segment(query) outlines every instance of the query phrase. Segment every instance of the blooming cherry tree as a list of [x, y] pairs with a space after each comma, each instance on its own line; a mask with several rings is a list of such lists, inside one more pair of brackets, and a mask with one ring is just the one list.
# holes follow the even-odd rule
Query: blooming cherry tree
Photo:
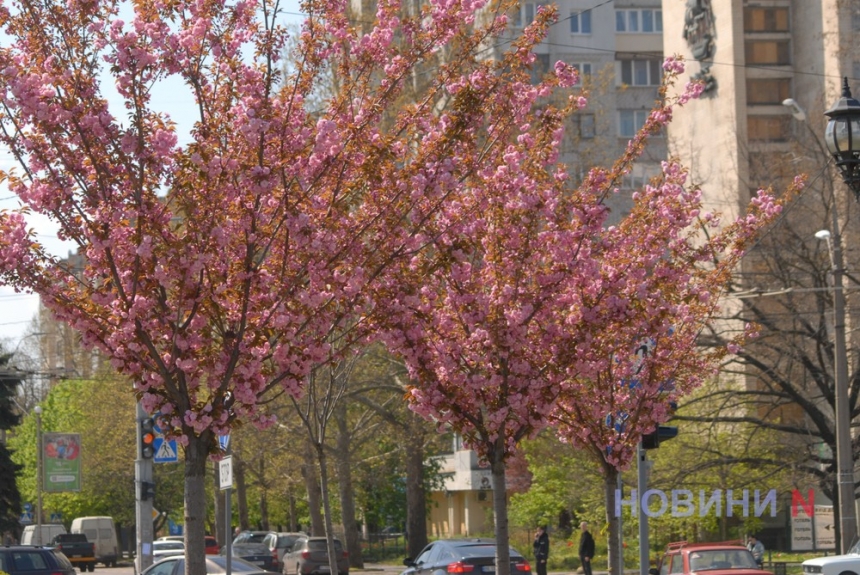
[[[535, 100], [575, 81], [572, 68], [561, 64], [537, 87], [527, 80], [532, 50], [553, 14], [547, 10], [498, 63], [479, 58], [482, 49], [505, 31], [507, 4], [477, 20], [483, 1], [429, 2], [412, 16], [395, 0], [378, 1], [373, 25], [360, 33], [350, 22], [346, 0], [308, 0], [301, 5], [308, 15], [294, 51], [284, 60], [287, 32], [278, 23], [277, 3], [240, 0], [30, 0], [0, 3], [0, 98], [0, 140], [18, 164], [1, 175], [20, 200], [22, 209], [0, 214], [0, 282], [37, 293], [57, 318], [76, 328], [85, 344], [100, 350], [132, 382], [135, 396], [184, 447], [188, 574], [204, 574], [204, 478], [206, 457], [217, 453], [217, 436], [244, 422], [263, 427], [273, 422], [261, 403], [272, 389], [298, 396], [309, 373], [367, 338], [372, 316], [385, 312], [385, 302], [372, 297], [393, 262], [414, 257], [450, 231], [443, 220], [474, 200], [462, 194], [473, 179], [494, 181], [500, 192], [515, 188], [504, 173], [533, 152], [505, 149], [509, 141], [535, 133], [524, 120]], [[159, 107], [155, 95], [167, 81], [184, 86], [196, 112], [188, 139]], [[41, 214], [57, 224], [60, 238], [75, 243], [80, 257], [65, 261], [46, 252], [28, 227], [27, 214]], [[410, 105], [400, 105], [405, 84], [420, 72], [423, 80]], [[318, 86], [333, 76], [337, 92], [321, 100]], [[545, 135], [554, 137], [560, 122], [548, 112]]]
[[[666, 403], [693, 388], [714, 367], [714, 357], [698, 355], [695, 347], [697, 332], [714, 316], [717, 302], [749, 241], [780, 212], [780, 204], [763, 191], [751, 202], [748, 215], [720, 230], [718, 218], [702, 212], [699, 191], [685, 186], [683, 169], [674, 162], [665, 162], [661, 180], [635, 193], [633, 210], [616, 225], [606, 226], [606, 198], [642, 150], [647, 137], [666, 126], [675, 107], [698, 95], [702, 87], [693, 84], [681, 96], [658, 107], [612, 170], [594, 170], [580, 187], [570, 186], [565, 166], [555, 166], [564, 119], [578, 107], [532, 106], [519, 122], [529, 129], [507, 145], [502, 164], [476, 174], [455, 204], [446, 205], [435, 217], [439, 225], [454, 229], [431, 239], [433, 247], [399, 266], [385, 297], [390, 302], [384, 324], [386, 342], [404, 357], [416, 383], [408, 397], [414, 409], [443, 428], [456, 429], [491, 467], [498, 573], [509, 575], [506, 463], [516, 452], [518, 442], [551, 425], [569, 441], [597, 447], [600, 457], [612, 468], [626, 466], [640, 436], [667, 418]], [[683, 69], [671, 58], [664, 67], [669, 82]], [[647, 357], [635, 352], [647, 340]]]

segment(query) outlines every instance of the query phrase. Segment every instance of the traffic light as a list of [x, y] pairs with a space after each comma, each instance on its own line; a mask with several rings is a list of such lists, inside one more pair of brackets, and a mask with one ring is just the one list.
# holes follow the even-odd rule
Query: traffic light
[[154, 419], [147, 417], [140, 420], [139, 425], [140, 455], [142, 459], [151, 459], [155, 454], [154, 441], [156, 437]]
[[678, 427], [674, 426], [658, 426], [653, 433], [643, 434], [641, 440], [643, 449], [657, 449], [661, 443], [674, 438], [678, 435]]
[[140, 501], [154, 500], [155, 496], [155, 488], [156, 486], [154, 482], [145, 481], [141, 481], [140, 484], [141, 489], [140, 496]]

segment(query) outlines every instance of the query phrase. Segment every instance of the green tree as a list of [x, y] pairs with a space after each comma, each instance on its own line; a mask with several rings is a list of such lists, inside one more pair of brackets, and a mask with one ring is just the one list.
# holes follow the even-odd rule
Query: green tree
[[17, 477], [23, 467], [12, 460], [11, 453], [5, 442], [5, 433], [20, 423], [21, 416], [14, 403], [14, 399], [21, 380], [20, 376], [10, 369], [11, 354], [0, 355], [0, 432], [4, 441], [0, 442], [0, 533], [17, 529], [19, 516], [21, 512], [21, 498], [17, 482]]

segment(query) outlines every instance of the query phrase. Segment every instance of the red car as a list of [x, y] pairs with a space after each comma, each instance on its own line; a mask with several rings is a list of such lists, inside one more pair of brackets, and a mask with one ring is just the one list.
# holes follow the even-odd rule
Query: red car
[[209, 555], [218, 555], [220, 550], [217, 540], [214, 536], [205, 536], [205, 553]]
[[708, 571], [708, 575], [772, 575], [768, 572], [759, 569], [757, 564], [750, 551], [739, 541], [731, 541], [716, 543], [698, 543], [678, 542], [669, 544], [658, 568], [653, 568], [649, 570], [650, 575], [689, 575], [700, 572]]

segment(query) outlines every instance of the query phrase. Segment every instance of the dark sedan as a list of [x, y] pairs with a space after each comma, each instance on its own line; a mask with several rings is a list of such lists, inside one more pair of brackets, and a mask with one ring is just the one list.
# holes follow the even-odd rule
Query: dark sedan
[[14, 545], [0, 547], [0, 570], [10, 575], [75, 575], [75, 569], [69, 560], [62, 552], [46, 547], [39, 547]]
[[[232, 543], [232, 556], [242, 559], [259, 567], [268, 571], [273, 571], [274, 560], [272, 554], [268, 548], [261, 543]], [[220, 550], [221, 556], [226, 555], [226, 546]]]
[[[435, 541], [426, 546], [415, 559], [408, 558], [403, 561], [408, 568], [400, 575], [442, 575], [470, 573], [476, 575], [494, 574], [496, 570], [495, 560], [496, 544], [493, 539], [451, 539]], [[515, 575], [531, 573], [530, 563], [518, 552], [510, 547], [510, 572]]]
[[[184, 557], [168, 557], [155, 563], [143, 571], [142, 575], [184, 575], [185, 571], [185, 561]], [[239, 575], [273, 575], [255, 565], [254, 565], [235, 557], [231, 561], [231, 573]], [[226, 557], [218, 555], [206, 555], [205, 562], [207, 575], [222, 575], [226, 573]]]

